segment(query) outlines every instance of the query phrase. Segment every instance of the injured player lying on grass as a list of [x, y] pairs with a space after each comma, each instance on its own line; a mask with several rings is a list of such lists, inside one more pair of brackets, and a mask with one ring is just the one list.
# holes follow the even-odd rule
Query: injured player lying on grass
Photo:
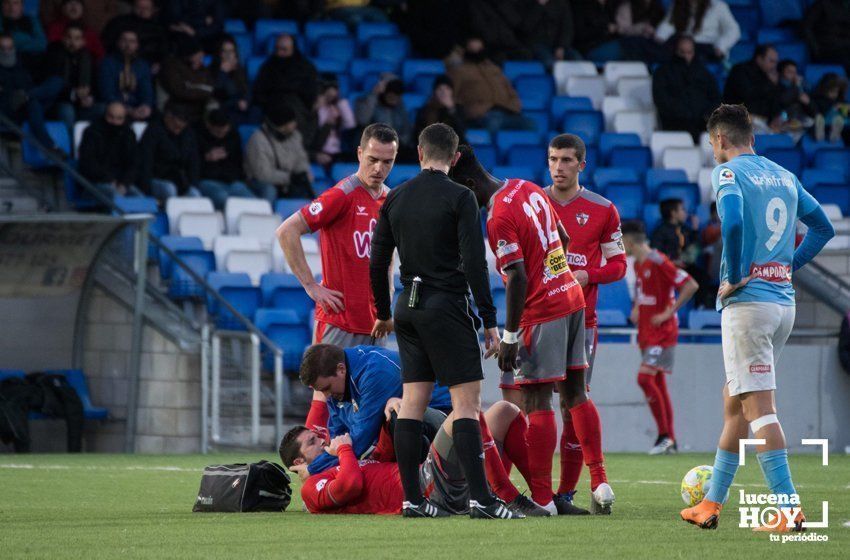
[[[420, 476], [423, 491], [433, 504], [447, 515], [468, 515], [472, 517], [519, 518], [527, 516], [548, 516], [548, 512], [537, 506], [511, 483], [504, 464], [516, 464], [522, 473], [528, 462], [525, 440], [525, 419], [517, 407], [505, 401], [498, 401], [483, 414], [481, 424], [487, 476], [492, 489], [505, 505], [492, 515], [482, 515], [479, 509], [470, 507], [468, 487], [453, 447], [452, 432], [453, 417], [430, 409], [432, 422], [442, 422], [430, 447], [423, 452]], [[307, 510], [316, 513], [401, 514], [404, 497], [396, 463], [371, 459], [359, 460], [354, 454], [348, 434], [337, 436], [327, 443], [321, 435], [302, 426], [296, 426], [285, 435], [280, 446], [280, 454], [283, 464], [302, 478], [301, 496]], [[339, 466], [311, 476], [306, 467], [324, 451], [339, 457]], [[392, 420], [378, 442], [378, 456], [385, 461], [394, 461], [391, 445]], [[398, 399], [393, 399], [387, 405], [387, 417], [392, 418]]]

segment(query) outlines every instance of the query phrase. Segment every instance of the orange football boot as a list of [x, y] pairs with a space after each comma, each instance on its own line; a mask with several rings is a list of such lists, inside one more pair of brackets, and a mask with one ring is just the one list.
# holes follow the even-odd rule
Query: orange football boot
[[803, 532], [805, 529], [802, 524], [807, 520], [801, 510], [797, 515], [792, 522], [789, 523], [783, 514], [781, 522], [777, 523], [777, 514], [771, 517], [766, 525], [754, 528], [753, 531], [758, 532], [771, 532], [775, 533], [796, 532]]
[[722, 508], [722, 504], [705, 499], [694, 507], [683, 509], [680, 513], [682, 519], [703, 529], [716, 529], [718, 524], [720, 512]]

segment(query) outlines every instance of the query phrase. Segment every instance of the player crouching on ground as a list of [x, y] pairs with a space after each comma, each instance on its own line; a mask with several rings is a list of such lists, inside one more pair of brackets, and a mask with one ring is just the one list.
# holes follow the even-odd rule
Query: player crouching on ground
[[[642, 224], [628, 221], [622, 228], [624, 245], [627, 254], [633, 257], [636, 280], [636, 296], [630, 319], [638, 328], [638, 342], [642, 355], [642, 359], [638, 374], [638, 383], [645, 395], [658, 429], [658, 438], [648, 454], [655, 455], [675, 452], [677, 448], [673, 425], [673, 407], [667, 387], [665, 375], [672, 373], [675, 348], [678, 336], [678, 326], [677, 311], [691, 299], [698, 289], [698, 284], [687, 272], [678, 268], [663, 254], [649, 246]], [[674, 292], [678, 290], [678, 297], [674, 298]]]
[[[289, 431], [282, 440], [279, 451], [283, 464], [298, 474], [303, 480], [301, 495], [307, 511], [316, 513], [400, 514], [404, 497], [396, 463], [381, 463], [370, 460], [359, 461], [354, 453], [350, 437], [346, 434], [333, 438], [328, 446], [319, 435], [303, 426], [297, 426]], [[424, 462], [420, 467], [420, 482], [423, 492], [438, 509], [440, 516], [469, 514], [473, 517], [480, 517], [481, 508], [469, 509], [469, 492], [460, 463], [454, 449], [452, 436], [453, 416], [449, 415], [443, 422]], [[517, 423], [525, 421], [517, 407], [503, 400], [494, 404], [484, 415], [487, 426], [492, 426], [492, 431], [482, 430], [484, 450], [494, 450], [501, 446], [512, 461], [522, 461], [526, 441], [517, 437]], [[536, 510], [529, 499], [517, 493], [517, 498], [509, 505], [496, 509], [496, 518], [523, 518], [527, 512]], [[324, 452], [339, 457], [338, 467], [310, 476], [306, 468]], [[387, 409], [388, 416], [395, 403], [390, 402]]]

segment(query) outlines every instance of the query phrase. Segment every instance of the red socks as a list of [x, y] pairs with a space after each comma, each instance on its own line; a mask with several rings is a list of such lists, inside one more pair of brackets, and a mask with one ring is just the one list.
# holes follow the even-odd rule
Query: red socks
[[309, 412], [305, 421], [305, 425], [309, 429], [320, 433], [327, 438], [327, 425], [329, 417], [329, 410], [325, 401], [317, 400], [312, 400]]
[[530, 484], [531, 476], [529, 464], [527, 437], [528, 424], [524, 414], [520, 412], [511, 423], [506, 433], [503, 444], [504, 453], [502, 457], [503, 465], [505, 465], [505, 471], [509, 474], [511, 465], [515, 463], [523, 478]]
[[529, 424], [526, 436], [531, 480], [528, 480], [534, 502], [542, 506], [547, 504], [553, 500], [552, 483], [552, 462], [557, 443], [557, 429], [554, 411], [550, 410], [532, 412], [528, 414]]
[[602, 450], [601, 431], [601, 421], [597, 410], [592, 400], [588, 400], [570, 409], [573, 425], [582, 449], [585, 462], [589, 467], [591, 478], [591, 491], [595, 490], [598, 485], [607, 481]]
[[663, 397], [656, 382], [655, 374], [638, 373], [638, 382], [646, 397], [649, 406], [656, 423], [659, 437], [664, 435], [668, 435], [668, 422], [666, 414], [666, 410]]
[[563, 432], [560, 439], [560, 463], [561, 467], [560, 478], [560, 483], [557, 492], [559, 494], [565, 494], [574, 491], [581, 474], [584, 462], [582, 449], [575, 431], [571, 417], [563, 418], [564, 422]]
[[495, 443], [487, 425], [483, 414], [479, 413], [479, 418], [484, 454], [484, 462], [486, 477], [494, 493], [501, 499], [507, 503], [512, 502], [520, 493], [513, 484], [504, 468], [502, 461]]
[[667, 435], [675, 441], [673, 414], [673, 408], [666, 382], [666, 374], [663, 372], [658, 372], [655, 377], [656, 385], [663, 400], [667, 425]]
[[396, 462], [393, 437], [389, 433], [388, 425], [385, 421], [381, 428], [377, 443], [370, 457], [372, 459], [379, 462]]

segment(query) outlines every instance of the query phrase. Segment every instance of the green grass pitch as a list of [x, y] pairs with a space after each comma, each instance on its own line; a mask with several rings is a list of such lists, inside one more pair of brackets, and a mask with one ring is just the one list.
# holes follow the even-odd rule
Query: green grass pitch
[[[631, 454], [611, 454], [607, 457], [609, 476], [617, 498], [613, 515], [505, 521], [484, 521], [455, 518], [440, 520], [407, 520], [393, 516], [314, 516], [303, 512], [296, 483], [293, 502], [284, 514], [191, 514], [203, 465], [261, 460], [260, 454], [220, 454], [204, 456], [62, 455], [0, 456], [0, 558], [323, 558], [430, 558], [518, 559], [565, 558], [848, 558], [850, 535], [850, 458], [833, 455], [827, 468], [820, 465], [820, 455], [792, 455], [791, 466], [805, 509], [812, 520], [820, 520], [820, 502], [828, 499], [830, 528], [816, 532], [829, 537], [829, 542], [773, 543], [768, 536], [738, 528], [738, 488], [752, 493], [765, 491], [755, 455], [739, 472], [733, 494], [716, 531], [702, 531], [676, 519], [683, 503], [679, 495], [680, 480], [690, 467], [713, 462], [708, 454], [651, 457]], [[588, 505], [587, 479], [582, 478], [577, 505]]]

